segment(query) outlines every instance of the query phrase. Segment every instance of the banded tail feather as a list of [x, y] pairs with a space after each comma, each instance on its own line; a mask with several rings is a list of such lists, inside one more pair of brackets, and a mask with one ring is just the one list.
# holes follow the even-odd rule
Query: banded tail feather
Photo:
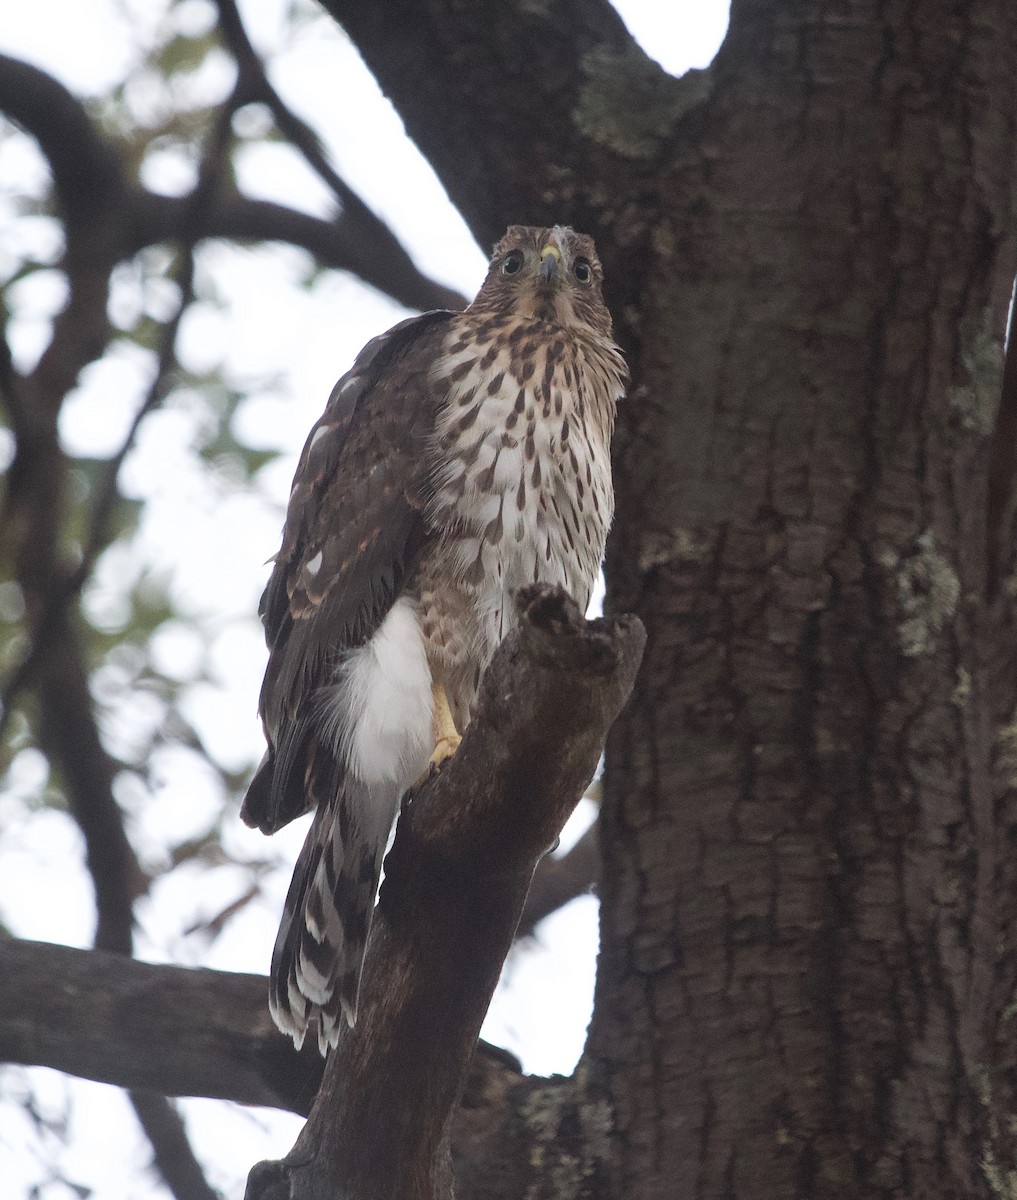
[[368, 786], [348, 775], [335, 798], [317, 809], [295, 866], [274, 948], [270, 976], [270, 1010], [278, 1027], [291, 1036], [299, 1050], [309, 1029], [316, 1026], [320, 1052], [336, 1044], [343, 1023], [356, 1023], [359, 990], [371, 921], [388, 834], [399, 808], [403, 789], [395, 784]]

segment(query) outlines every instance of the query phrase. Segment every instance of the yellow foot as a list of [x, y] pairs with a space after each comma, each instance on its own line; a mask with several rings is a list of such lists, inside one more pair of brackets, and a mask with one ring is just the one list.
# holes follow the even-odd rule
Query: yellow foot
[[444, 762], [454, 754], [460, 745], [461, 737], [455, 725], [443, 683], [432, 683], [432, 693], [434, 701], [433, 725], [435, 736], [435, 748], [429, 760], [428, 769], [416, 782], [415, 786], [419, 786], [439, 770]]
[[461, 743], [461, 738], [454, 730], [453, 733], [442, 736], [437, 739], [435, 747], [429, 761], [429, 766], [432, 770], [440, 766], [455, 753]]

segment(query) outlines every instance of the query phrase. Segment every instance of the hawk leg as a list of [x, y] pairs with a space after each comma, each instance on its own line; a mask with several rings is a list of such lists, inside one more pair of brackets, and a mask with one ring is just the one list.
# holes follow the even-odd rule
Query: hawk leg
[[434, 715], [435, 747], [429, 762], [431, 767], [440, 766], [445, 760], [453, 755], [461, 742], [461, 737], [455, 725], [444, 686], [441, 682], [436, 682], [431, 684], [434, 701]]

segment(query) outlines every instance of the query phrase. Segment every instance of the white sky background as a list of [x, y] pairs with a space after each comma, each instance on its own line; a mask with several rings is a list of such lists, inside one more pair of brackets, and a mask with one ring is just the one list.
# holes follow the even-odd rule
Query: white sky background
[[[296, 456], [332, 385], [367, 340], [407, 314], [345, 274], [327, 272], [306, 288], [308, 256], [283, 246], [249, 249], [215, 243], [199, 253], [198, 293], [215, 291], [222, 304], [196, 303], [181, 332], [181, 358], [191, 370], [222, 363], [227, 374], [252, 390], [235, 419], [235, 431], [247, 443], [284, 452], [245, 489], [197, 464], [194, 449], [197, 406], [179, 393], [145, 423], [121, 477], [126, 490], [147, 502], [141, 530], [131, 546], [106, 553], [85, 600], [94, 619], [116, 625], [124, 589], [144, 571], [170, 578], [175, 606], [202, 634], [180, 621], [160, 630], [155, 649], [160, 668], [186, 682], [205, 669], [212, 680], [190, 686], [184, 708], [217, 759], [234, 771], [252, 768], [263, 748], [254, 709], [266, 656], [255, 612], [279, 532]], [[282, 96], [316, 128], [341, 173], [394, 229], [424, 271], [472, 296], [483, 276], [485, 259], [355, 52], [330, 20], [319, 18], [295, 36], [285, 33], [286, 0], [240, 0], [241, 15]], [[100, 1197], [166, 1197], [147, 1168], [150, 1152], [120, 1091], [46, 1071], [0, 1068], [0, 1177], [3, 1195], [61, 1200], [79, 1194], [48, 1178], [47, 1164]], [[268, 840], [231, 819], [223, 837], [232, 858], [266, 863], [262, 896], [245, 907], [212, 943], [186, 930], [221, 911], [249, 885], [242, 867], [182, 867], [160, 877], [138, 908], [138, 957], [264, 973], [304, 822]], [[0, 790], [0, 920], [20, 936], [88, 947], [95, 914], [79, 833], [66, 814], [38, 806], [47, 779], [40, 755], [20, 753]], [[596, 944], [596, 901], [584, 897], [544, 923], [533, 944], [514, 949], [483, 1034], [513, 1050], [531, 1072], [569, 1072], [580, 1053], [590, 1012]], [[165, 20], [163, 0], [38, 0], [6, 7], [0, 27], [0, 50], [47, 69], [80, 97], [98, 97], [128, 75]], [[164, 864], [168, 847], [208, 829], [222, 805], [220, 783], [195, 754], [163, 747], [153, 752], [151, 789], [124, 782], [119, 790], [132, 841], [146, 866]], [[180, 1103], [193, 1144], [213, 1185], [238, 1198], [251, 1163], [287, 1152], [301, 1122], [288, 1114], [192, 1099]], [[106, 457], [119, 446], [151, 376], [151, 359], [137, 347], [118, 350], [88, 369], [65, 407], [59, 430], [70, 453]], [[646, 50], [674, 74], [709, 63], [727, 27], [726, 0], [617, 0], [616, 6]], [[0, 139], [0, 282], [27, 256], [54, 262], [59, 252], [58, 226], [48, 217], [15, 217], [13, 198], [44, 194], [47, 169], [31, 141], [8, 130]], [[245, 151], [238, 176], [243, 190], [324, 216], [332, 209], [326, 191], [294, 152], [278, 144]], [[12, 347], [19, 366], [30, 367], [43, 347], [64, 295], [60, 273], [43, 270], [10, 289]], [[102, 731], [111, 749], [142, 744], [164, 717], [161, 701], [142, 702], [112, 670], [98, 684], [107, 703]], [[137, 267], [124, 266], [110, 308], [127, 316], [139, 306], [164, 319], [175, 303], [171, 289], [143, 283]], [[144, 182], [158, 191], [181, 192], [193, 183], [191, 164], [169, 151], [147, 162]], [[193, 104], [223, 97], [231, 80], [226, 61], [213, 58], [191, 86]], [[42, 1114], [67, 1123], [66, 1143], [32, 1124], [15, 1101], [30, 1088]], [[174, 18], [181, 31], [200, 32], [212, 21], [208, 0], [183, 0]], [[161, 96], [140, 81], [129, 99], [139, 111], [156, 113]], [[10, 438], [0, 429], [0, 465], [7, 465]], [[587, 805], [563, 843], [576, 836], [591, 813]]]

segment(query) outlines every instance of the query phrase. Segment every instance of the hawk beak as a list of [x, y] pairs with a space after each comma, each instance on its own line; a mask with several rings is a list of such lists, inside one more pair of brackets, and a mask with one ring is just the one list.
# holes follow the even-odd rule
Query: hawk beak
[[555, 245], [547, 244], [540, 253], [540, 263], [538, 273], [539, 279], [542, 284], [550, 284], [556, 281], [561, 275], [561, 253]]

